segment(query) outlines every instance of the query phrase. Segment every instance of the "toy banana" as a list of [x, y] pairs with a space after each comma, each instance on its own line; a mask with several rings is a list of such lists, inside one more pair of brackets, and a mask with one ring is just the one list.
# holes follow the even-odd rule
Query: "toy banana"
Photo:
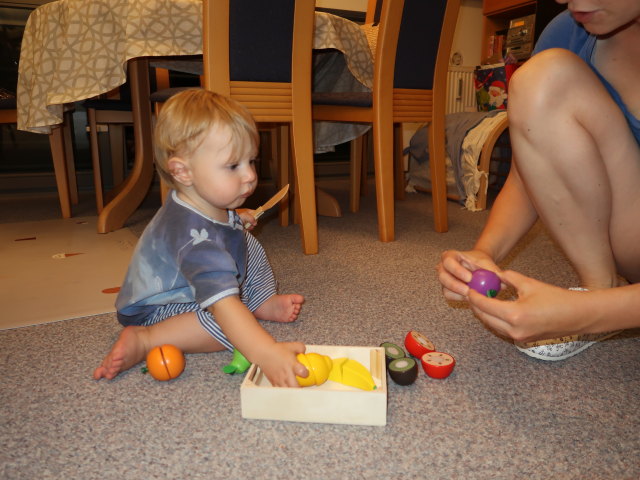
[[372, 390], [376, 389], [375, 383], [368, 369], [355, 360], [344, 358], [339, 358], [337, 359], [333, 359], [333, 366], [329, 375], [329, 380], [331, 380], [346, 385], [355, 387], [364, 390]]

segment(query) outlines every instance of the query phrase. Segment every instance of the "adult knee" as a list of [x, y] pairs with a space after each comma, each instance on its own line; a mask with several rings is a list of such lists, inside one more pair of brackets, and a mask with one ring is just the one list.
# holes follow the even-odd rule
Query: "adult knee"
[[565, 107], [564, 102], [574, 95], [569, 95], [579, 84], [579, 79], [584, 77], [585, 69], [590, 69], [578, 56], [565, 49], [554, 48], [536, 54], [517, 70], [512, 77], [509, 84], [509, 91], [508, 106], [510, 127], [516, 127], [524, 121], [531, 122], [539, 118], [544, 121], [556, 110], [562, 111]]

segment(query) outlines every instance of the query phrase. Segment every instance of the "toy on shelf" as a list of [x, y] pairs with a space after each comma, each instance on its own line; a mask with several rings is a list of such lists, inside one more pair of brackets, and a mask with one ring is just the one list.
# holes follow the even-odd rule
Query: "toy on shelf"
[[450, 354], [439, 352], [431, 352], [421, 356], [421, 362], [424, 370], [427, 375], [433, 378], [439, 379], [443, 379], [449, 376], [453, 370], [455, 365], [455, 360]]
[[383, 342], [380, 347], [384, 348], [386, 366], [388, 367], [392, 360], [403, 358], [407, 356], [403, 349], [397, 345], [393, 343], [389, 342]]
[[356, 360], [345, 358], [338, 358], [333, 360], [333, 366], [328, 378], [333, 381], [346, 385], [358, 388], [362, 390], [372, 390], [376, 389], [376, 385], [371, 374], [367, 368]]
[[477, 269], [472, 274], [472, 278], [468, 285], [471, 288], [488, 297], [496, 297], [501, 288], [501, 281], [495, 272], [483, 269]]
[[405, 346], [410, 354], [418, 359], [428, 352], [435, 351], [435, 348], [433, 344], [427, 337], [420, 333], [412, 330], [408, 332], [405, 338]]
[[223, 372], [228, 374], [243, 373], [251, 366], [251, 362], [249, 362], [239, 350], [235, 349], [234, 348], [232, 361], [227, 365], [222, 368]]
[[389, 377], [398, 385], [406, 386], [414, 383], [418, 375], [418, 369], [417, 362], [412, 357], [405, 357], [401, 358], [397, 358], [391, 361], [388, 366]]
[[297, 355], [297, 360], [306, 367], [309, 373], [306, 378], [296, 376], [298, 382], [300, 386], [304, 387], [323, 384], [328, 379], [334, 363], [330, 357], [316, 353], [311, 353], [301, 354], [303, 353]]
[[156, 380], [165, 381], [176, 378], [181, 375], [185, 367], [185, 358], [183, 352], [178, 348], [173, 345], [167, 344], [155, 347], [149, 351], [146, 360], [146, 369]]

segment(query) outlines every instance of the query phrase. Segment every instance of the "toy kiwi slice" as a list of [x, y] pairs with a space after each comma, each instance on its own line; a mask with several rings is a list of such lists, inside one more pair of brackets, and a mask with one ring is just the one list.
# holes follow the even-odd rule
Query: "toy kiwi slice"
[[416, 360], [410, 357], [405, 357], [401, 358], [398, 358], [391, 361], [388, 366], [389, 377], [397, 384], [405, 386], [414, 383], [418, 375], [418, 366]]
[[386, 366], [388, 367], [392, 360], [403, 358], [406, 357], [405, 351], [402, 348], [395, 344], [390, 342], [385, 342], [380, 345], [384, 350]]

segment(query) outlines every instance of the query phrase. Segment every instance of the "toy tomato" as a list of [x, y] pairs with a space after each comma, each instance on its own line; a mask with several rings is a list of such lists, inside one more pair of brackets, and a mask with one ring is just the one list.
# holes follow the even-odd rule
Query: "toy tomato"
[[184, 369], [185, 365], [185, 358], [183, 352], [173, 345], [166, 344], [164, 345], [155, 347], [149, 351], [146, 360], [147, 368], [149, 372], [156, 380], [163, 381], [167, 381], [180, 376]]
[[413, 356], [417, 358], [422, 358], [423, 355], [429, 352], [435, 351], [435, 348], [433, 344], [427, 337], [420, 333], [415, 331], [409, 331], [405, 338], [405, 346], [408, 352]]
[[297, 357], [298, 361], [306, 367], [309, 373], [306, 378], [296, 376], [299, 385], [303, 387], [323, 384], [328, 378], [332, 368], [333, 362], [330, 357], [316, 353], [308, 353], [304, 354], [298, 354]]
[[468, 285], [471, 288], [488, 297], [496, 297], [501, 288], [501, 282], [498, 276], [494, 272], [483, 269], [477, 269], [472, 274], [472, 278]]
[[433, 378], [442, 379], [448, 377], [454, 369], [455, 363], [455, 359], [450, 355], [446, 353], [438, 352], [433, 351], [426, 354], [421, 357], [421, 362], [424, 370], [427, 375]]

